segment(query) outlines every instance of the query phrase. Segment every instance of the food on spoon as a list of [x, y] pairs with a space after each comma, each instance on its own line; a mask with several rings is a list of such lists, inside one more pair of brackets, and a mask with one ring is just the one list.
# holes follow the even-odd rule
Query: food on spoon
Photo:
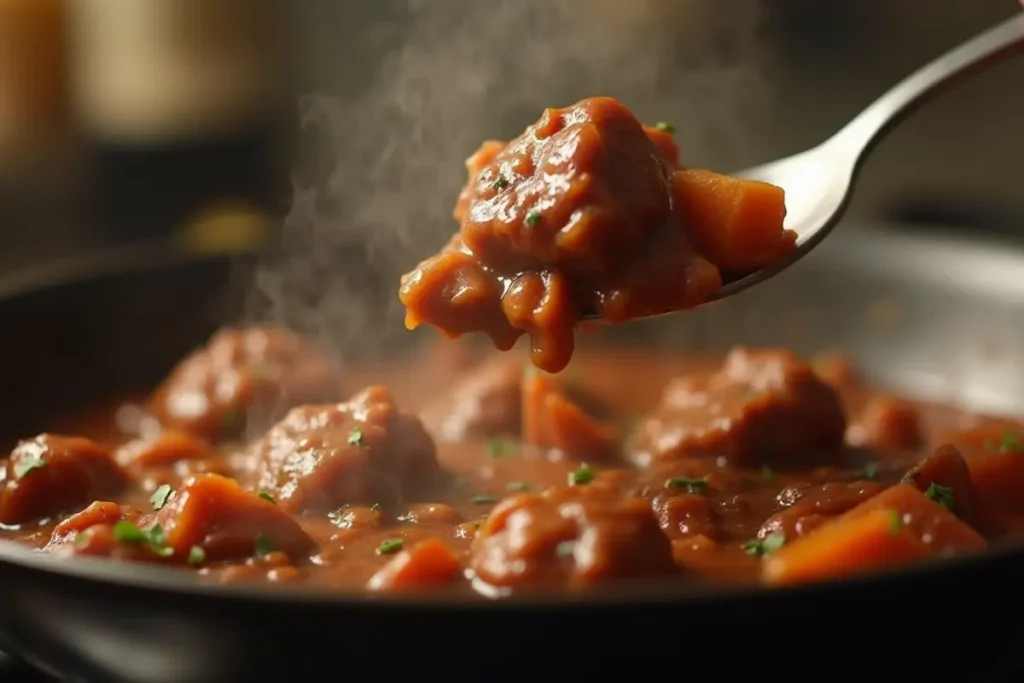
[[431, 256], [402, 278], [399, 296], [407, 309], [407, 327], [431, 324], [453, 338], [473, 331], [488, 334], [499, 349], [509, 349], [523, 333], [530, 336], [532, 363], [553, 373], [565, 368], [574, 350], [574, 330], [583, 313], [592, 311], [612, 323], [695, 307], [714, 295], [722, 285], [722, 270], [745, 272], [767, 266], [795, 248], [795, 234], [783, 229], [785, 210], [783, 190], [764, 183], [680, 167], [676, 145], [666, 131], [643, 126], [621, 102], [599, 96], [562, 109], [549, 109], [519, 137], [506, 144], [489, 140], [467, 161], [468, 179], [454, 212], [460, 228], [438, 255]]

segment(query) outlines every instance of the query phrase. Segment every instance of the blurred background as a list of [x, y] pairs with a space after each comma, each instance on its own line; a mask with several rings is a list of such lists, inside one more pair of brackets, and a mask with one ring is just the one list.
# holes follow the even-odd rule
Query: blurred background
[[[462, 161], [483, 138], [514, 136], [546, 106], [560, 106], [594, 93], [618, 96], [644, 118], [674, 122], [687, 164], [731, 171], [817, 144], [910, 70], [1019, 9], [1014, 0], [764, 0], [364, 0], [0, 0], [0, 269], [6, 273], [119, 245], [158, 240], [186, 252], [245, 250], [270, 242], [280, 256], [261, 284], [264, 291], [311, 291], [341, 270], [349, 274], [349, 289], [375, 277], [387, 282], [438, 245], [451, 226], [450, 209], [464, 174]], [[987, 73], [914, 116], [879, 148], [865, 169], [846, 229], [868, 222], [895, 222], [1007, 231], [1023, 230], [1024, 59]]]

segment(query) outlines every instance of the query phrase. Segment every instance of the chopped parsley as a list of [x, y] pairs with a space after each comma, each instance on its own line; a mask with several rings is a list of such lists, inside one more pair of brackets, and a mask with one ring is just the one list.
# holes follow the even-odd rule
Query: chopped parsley
[[863, 479], [874, 480], [877, 478], [879, 466], [876, 462], [868, 462], [858, 472]]
[[660, 121], [655, 124], [655, 128], [660, 131], [665, 133], [672, 134], [675, 132], [675, 128], [673, 124], [664, 121]]
[[382, 555], [394, 554], [402, 549], [404, 545], [404, 539], [398, 538], [394, 539], [387, 539], [380, 543], [376, 550], [377, 554]]
[[493, 458], [500, 458], [506, 455], [508, 444], [506, 440], [499, 438], [492, 438], [487, 440], [487, 445], [486, 443], [488, 454]]
[[785, 535], [780, 533], [775, 533], [769, 535], [762, 539], [756, 539], [749, 541], [743, 545], [743, 549], [748, 555], [757, 556], [762, 556], [770, 554], [780, 549], [785, 543]]
[[262, 490], [258, 494], [259, 498], [276, 505], [276, 502], [272, 495], [266, 491]]
[[775, 472], [771, 468], [767, 466], [763, 466], [761, 469], [761, 478], [763, 482], [768, 483], [774, 481], [775, 477]]
[[512, 492], [522, 492], [529, 491], [532, 487], [530, 483], [521, 481], [513, 481], [508, 483], [506, 487], [507, 491]]
[[944, 486], [931, 482], [925, 492], [926, 497], [942, 506], [952, 512], [955, 506], [955, 500], [953, 488]]
[[897, 533], [903, 528], [903, 521], [901, 513], [895, 510], [890, 512], [890, 522], [889, 529], [891, 533]]
[[270, 554], [274, 549], [274, 545], [270, 538], [261, 532], [256, 535], [254, 539], [254, 550], [257, 557], [263, 558]]
[[163, 484], [157, 488], [150, 498], [150, 502], [154, 510], [157, 511], [161, 510], [167, 503], [173, 492], [169, 484]]
[[563, 541], [556, 546], [555, 551], [556, 556], [563, 559], [571, 557], [574, 553], [576, 544], [575, 541]]
[[244, 420], [244, 414], [241, 410], [235, 409], [225, 411], [221, 416], [220, 420], [223, 431], [233, 431], [238, 429], [241, 427]]
[[471, 497], [470, 501], [474, 504], [492, 504], [497, 502], [495, 498], [491, 496], [487, 495], [479, 495]]
[[380, 504], [379, 503], [375, 503], [370, 506], [370, 508], [371, 512], [375, 513], [379, 512], [380, 508]]
[[135, 524], [127, 520], [123, 520], [114, 525], [113, 532], [116, 541], [127, 545], [138, 546], [147, 546], [156, 554], [161, 557], [171, 557], [174, 553], [173, 548], [166, 545], [166, 539], [163, 527], [159, 524], [155, 524], [147, 530], [142, 530]]
[[24, 477], [30, 472], [37, 469], [41, 469], [45, 467], [46, 463], [40, 456], [32, 454], [20, 457], [13, 467], [13, 472], [16, 480]]
[[509, 181], [503, 174], [499, 174], [496, 179], [492, 182], [491, 187], [496, 190], [500, 190], [504, 189], [509, 186]]
[[706, 479], [693, 479], [680, 476], [676, 476], [668, 479], [664, 485], [668, 488], [684, 488], [689, 493], [699, 494], [705, 492], [708, 486]]
[[204, 549], [197, 545], [193, 545], [189, 552], [188, 562], [192, 565], [199, 565], [206, 561], [206, 554]]
[[539, 223], [541, 219], [541, 211], [534, 208], [527, 212], [525, 219], [526, 224], [530, 227], [536, 227]]
[[595, 476], [594, 470], [586, 464], [584, 464], [568, 475], [568, 481], [569, 485], [574, 486], [584, 485], [592, 482]]
[[360, 429], [356, 428], [351, 431], [348, 437], [348, 444], [353, 445], [361, 445], [363, 438], [363, 434]]
[[1008, 431], [1003, 433], [1000, 442], [1000, 450], [1005, 453], [1024, 451], [1024, 444], [1018, 436], [1012, 432]]

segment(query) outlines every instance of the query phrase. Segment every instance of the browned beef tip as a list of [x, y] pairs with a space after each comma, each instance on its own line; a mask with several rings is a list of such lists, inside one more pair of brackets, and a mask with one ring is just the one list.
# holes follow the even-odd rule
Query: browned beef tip
[[471, 567], [480, 581], [499, 587], [540, 586], [574, 588], [608, 580], [664, 576], [677, 573], [669, 540], [660, 530], [647, 501], [640, 499], [605, 501], [599, 495], [559, 501], [557, 496], [524, 494], [507, 499], [497, 506], [485, 522], [474, 545]]
[[657, 409], [639, 425], [633, 456], [635, 464], [646, 467], [658, 462], [698, 455], [725, 456], [731, 464], [741, 466], [794, 464], [833, 452], [842, 447], [846, 421], [840, 400], [834, 389], [819, 379], [808, 365], [786, 350], [754, 351], [736, 347], [728, 356], [722, 368], [718, 372], [694, 374], [675, 380], [667, 387]]
[[33, 439], [20, 442], [11, 453], [2, 472], [3, 491], [0, 495], [0, 524], [20, 524], [57, 515], [83, 506], [97, 499], [108, 498], [119, 494], [126, 484], [126, 476], [114, 460], [108, 448], [86, 438], [41, 434]]
[[368, 503], [392, 504], [398, 502], [408, 494], [428, 484], [439, 471], [434, 444], [418, 418], [400, 412], [386, 387], [376, 386], [365, 389], [347, 402], [331, 405], [317, 405], [295, 408], [252, 447], [260, 487], [272, 494], [282, 508], [291, 512], [328, 512], [345, 504]]
[[924, 442], [924, 434], [918, 409], [912, 403], [898, 398], [883, 395], [873, 397], [867, 402], [855, 423], [851, 427], [850, 442], [854, 444], [901, 451], [913, 450], [921, 447]]
[[244, 430], [258, 430], [280, 417], [291, 407], [305, 403], [340, 399], [341, 383], [339, 371], [320, 350], [307, 340], [287, 330], [269, 327], [226, 328], [216, 333], [206, 345], [180, 362], [150, 399], [149, 408], [164, 425], [205, 438], [220, 439], [238, 436]]
[[440, 442], [456, 442], [502, 436], [516, 437], [520, 434], [522, 398], [523, 363], [520, 359], [500, 357], [486, 363], [466, 374], [448, 390], [438, 395], [421, 413], [424, 424], [430, 433]]
[[790, 539], [806, 534], [821, 525], [824, 521], [842, 514], [879, 493], [886, 488], [883, 484], [874, 481], [861, 480], [852, 482], [833, 482], [807, 487], [788, 487], [780, 492], [777, 498], [785, 508], [767, 519], [758, 532], [760, 539], [771, 535], [780, 534]]

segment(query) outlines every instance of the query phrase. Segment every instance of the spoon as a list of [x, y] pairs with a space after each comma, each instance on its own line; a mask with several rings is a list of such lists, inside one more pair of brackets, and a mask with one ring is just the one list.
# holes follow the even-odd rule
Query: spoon
[[[724, 280], [723, 287], [709, 301], [726, 298], [774, 276], [804, 256], [832, 230], [844, 213], [861, 163], [879, 140], [928, 96], [943, 87], [959, 83], [961, 77], [974, 74], [1009, 56], [1024, 46], [1024, 14], [1020, 14], [985, 31], [929, 63], [904, 79], [870, 105], [829, 139], [813, 148], [798, 154], [732, 174], [739, 177], [760, 180], [782, 187], [786, 193], [787, 214], [784, 227], [797, 233], [796, 248], [772, 266]], [[597, 315], [585, 314], [583, 319], [596, 319]]]

